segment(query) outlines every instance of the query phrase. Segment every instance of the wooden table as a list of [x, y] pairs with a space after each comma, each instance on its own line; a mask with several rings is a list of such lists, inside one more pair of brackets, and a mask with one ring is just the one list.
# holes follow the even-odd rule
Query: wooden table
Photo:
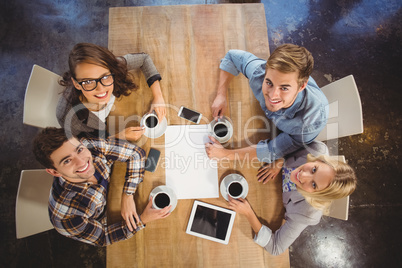
[[[208, 124], [212, 118], [210, 107], [216, 95], [220, 61], [229, 49], [240, 49], [252, 52], [262, 58], [268, 58], [269, 50], [264, 9], [263, 4], [226, 4], [224, 5], [200, 5], [110, 8], [109, 39], [109, 48], [117, 55], [135, 52], [146, 52], [151, 56], [162, 77], [161, 85], [166, 103], [168, 104], [167, 117], [169, 125], [188, 124], [177, 116], [177, 111], [182, 104], [203, 113], [201, 124]], [[229, 244], [225, 245], [189, 235], [185, 232], [193, 200], [180, 200], [175, 210], [168, 218], [149, 223], [146, 228], [128, 240], [113, 244], [107, 248], [107, 267], [289, 267], [289, 256], [288, 251], [279, 256], [273, 256], [254, 243], [252, 231], [245, 217], [237, 214]], [[234, 135], [228, 146], [232, 148], [247, 146], [249, 142], [255, 143], [262, 139], [269, 138], [269, 134], [251, 130], [264, 128], [264, 120], [258, 119], [249, 120], [254, 116], [265, 118], [248, 85], [247, 79], [240, 74], [231, 84], [229, 92], [229, 110], [225, 113], [233, 120]], [[270, 227], [275, 230], [281, 226], [284, 212], [281, 195], [281, 183], [280, 178], [265, 185], [258, 183], [255, 177], [260, 163], [245, 161], [235, 161], [219, 166], [219, 183], [226, 173], [237, 171], [247, 178], [249, 185], [248, 199], [258, 216]], [[109, 124], [119, 124], [120, 128], [130, 125], [138, 125], [138, 119], [148, 111], [152, 96], [144, 77], [138, 71], [135, 75], [140, 90], [117, 101], [116, 108], [109, 117]], [[125, 166], [118, 162], [114, 167], [108, 199], [108, 213], [110, 222], [120, 220], [120, 200], [124, 178]], [[147, 203], [150, 192], [156, 186], [165, 184], [165, 172], [161, 165], [161, 160], [155, 173], [146, 172], [144, 182], [139, 186], [135, 198], [138, 212], [141, 213]], [[159, 149], [163, 160], [164, 154], [164, 136], [156, 139], [143, 138], [137, 143], [148, 152], [150, 147]], [[221, 197], [202, 201], [227, 208], [227, 202]]]

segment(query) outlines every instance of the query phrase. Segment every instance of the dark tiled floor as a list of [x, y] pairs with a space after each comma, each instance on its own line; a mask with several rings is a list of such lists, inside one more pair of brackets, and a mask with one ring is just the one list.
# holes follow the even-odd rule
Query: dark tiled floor
[[[271, 52], [280, 44], [289, 42], [305, 46], [312, 52], [316, 62], [313, 75], [320, 87], [350, 74], [354, 75], [362, 99], [365, 129], [363, 134], [341, 139], [331, 147], [347, 158], [356, 171], [359, 179], [359, 187], [351, 197], [350, 216], [346, 222], [329, 218], [323, 219], [318, 226], [307, 228], [292, 246], [290, 255], [292, 267], [401, 267], [401, 231], [402, 207], [398, 192], [401, 186], [400, 147], [401, 140], [402, 28], [402, 2], [398, 0], [337, 0], [290, 0], [286, 1], [264, 1]], [[107, 46], [108, 34], [108, 8], [115, 6], [234, 3], [239, 1], [77, 1], [57, 1], [43, 0], [29, 1], [15, 0], [0, 2], [0, 78], [1, 84], [0, 117], [0, 239], [0, 267], [104, 267], [106, 258], [105, 249], [99, 249], [64, 238], [53, 230], [20, 240], [15, 239], [15, 200], [21, 169], [42, 168], [32, 159], [31, 142], [38, 129], [22, 125], [23, 102], [26, 84], [33, 64], [38, 64], [57, 73], [65, 71], [68, 52], [75, 43], [85, 41]]]

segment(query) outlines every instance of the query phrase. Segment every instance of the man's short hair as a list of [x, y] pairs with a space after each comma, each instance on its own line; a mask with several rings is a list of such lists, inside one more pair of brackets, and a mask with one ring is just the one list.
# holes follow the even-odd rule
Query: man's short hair
[[266, 70], [269, 68], [285, 73], [298, 72], [298, 84], [301, 86], [304, 82], [308, 80], [313, 70], [314, 64], [314, 60], [310, 52], [305, 48], [297, 45], [289, 44], [283, 44], [275, 49], [268, 59], [266, 66]]
[[50, 157], [52, 153], [62, 146], [68, 139], [63, 128], [47, 127], [40, 133], [35, 137], [33, 144], [33, 152], [35, 156], [37, 161], [47, 168], [55, 169], [54, 164]]

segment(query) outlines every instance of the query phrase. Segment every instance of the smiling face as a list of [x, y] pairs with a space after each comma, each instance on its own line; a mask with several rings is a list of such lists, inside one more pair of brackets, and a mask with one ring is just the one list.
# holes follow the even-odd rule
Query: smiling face
[[283, 108], [289, 108], [294, 102], [297, 96], [297, 94], [305, 88], [307, 84], [307, 81], [301, 86], [299, 86], [298, 81], [298, 72], [284, 73], [274, 69], [268, 68], [262, 85], [262, 90], [264, 97], [266, 106], [269, 111], [275, 112]]
[[80, 90], [85, 98], [85, 101], [92, 104], [104, 104], [109, 101], [114, 89], [114, 84], [108, 86], [104, 86], [98, 81], [97, 86], [93, 91], [85, 91], [76, 81], [80, 82], [90, 80], [98, 79], [110, 74], [111, 74], [110, 70], [104, 67], [86, 62], [82, 62], [76, 66], [75, 71], [76, 77], [72, 79], [74, 85], [77, 90]]
[[290, 178], [292, 182], [302, 189], [307, 192], [313, 192], [320, 191], [328, 187], [331, 182], [335, 176], [335, 172], [333, 168], [327, 164], [323, 162], [319, 161], [315, 161], [313, 162], [309, 162], [299, 167], [292, 172]]
[[72, 138], [67, 141], [63, 143], [63, 145], [52, 153], [50, 157], [54, 164], [55, 169], [47, 169], [46, 171], [52, 175], [58, 177], [62, 177], [68, 181], [76, 183], [81, 183], [86, 182], [94, 175], [95, 171], [92, 155], [88, 149], [75, 138]]

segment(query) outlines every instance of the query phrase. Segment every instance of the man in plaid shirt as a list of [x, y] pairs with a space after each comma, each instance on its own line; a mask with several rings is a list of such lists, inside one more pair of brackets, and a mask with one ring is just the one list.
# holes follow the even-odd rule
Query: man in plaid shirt
[[[145, 153], [143, 149], [128, 142], [112, 138], [108, 140], [83, 138], [79, 140], [74, 137], [68, 138], [62, 128], [46, 128], [34, 140], [34, 153], [38, 161], [45, 166], [48, 173], [54, 176], [54, 180], [49, 199], [49, 211], [50, 219], [56, 230], [62, 235], [97, 246], [105, 246], [118, 241], [128, 239], [145, 226], [147, 222], [167, 217], [170, 213], [171, 205], [159, 211], [153, 208], [151, 199], [141, 215], [137, 214], [134, 198], [134, 194], [144, 175]], [[116, 161], [127, 162], [127, 168], [121, 203], [121, 213], [124, 221], [108, 225], [106, 214], [106, 200], [112, 165]]]

